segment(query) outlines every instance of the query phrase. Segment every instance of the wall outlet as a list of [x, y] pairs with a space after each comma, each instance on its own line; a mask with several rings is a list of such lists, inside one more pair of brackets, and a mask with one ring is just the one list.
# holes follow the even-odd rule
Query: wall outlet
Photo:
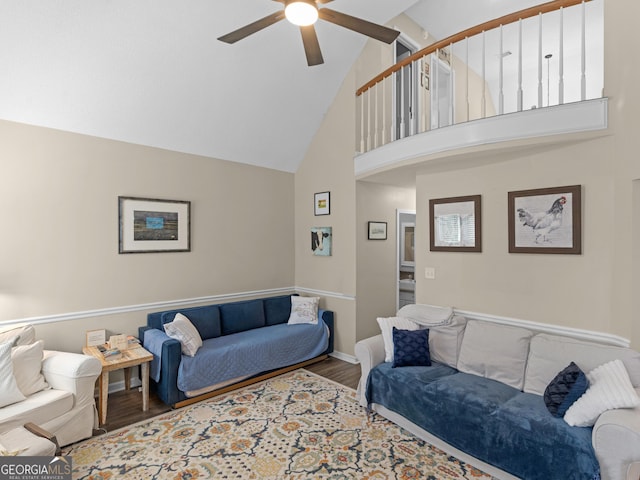
[[426, 267], [425, 270], [425, 279], [435, 279], [435, 268], [431, 267]]

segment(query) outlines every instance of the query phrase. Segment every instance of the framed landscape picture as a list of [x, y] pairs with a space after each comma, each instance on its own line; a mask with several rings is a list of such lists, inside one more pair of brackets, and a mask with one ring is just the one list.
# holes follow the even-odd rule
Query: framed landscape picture
[[387, 222], [383, 222], [369, 221], [368, 224], [368, 240], [387, 240]]
[[581, 254], [581, 185], [568, 186], [508, 192], [508, 219], [509, 253]]
[[119, 253], [183, 252], [190, 251], [190, 202], [130, 197], [120, 197], [119, 201]]

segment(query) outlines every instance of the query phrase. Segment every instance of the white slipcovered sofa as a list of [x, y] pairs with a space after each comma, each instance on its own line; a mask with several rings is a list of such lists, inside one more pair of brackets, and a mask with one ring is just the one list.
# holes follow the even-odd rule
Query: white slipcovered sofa
[[4, 434], [31, 422], [41, 427], [55, 435], [61, 447], [92, 436], [94, 428], [98, 426], [98, 419], [94, 396], [95, 381], [101, 373], [101, 364], [96, 358], [80, 354], [44, 350], [44, 341], [35, 341], [35, 331], [31, 325], [13, 325], [0, 330], [0, 435]]
[[[587, 372], [595, 372], [598, 366], [613, 361], [621, 361], [628, 374], [629, 387], [640, 395], [640, 353], [631, 349], [601, 344], [570, 337], [537, 332], [533, 330], [470, 319], [458, 316], [449, 321], [429, 326], [427, 321], [415, 329], [429, 328], [428, 341], [432, 365], [394, 368], [386, 358], [385, 349], [390, 347], [380, 334], [356, 343], [355, 352], [363, 371], [357, 394], [360, 402], [436, 446], [473, 464], [502, 479], [589, 478], [572, 466], [571, 461], [579, 462], [578, 444], [573, 445], [574, 438], [582, 438], [582, 466], [589, 461], [589, 448], [595, 455], [594, 477], [604, 480], [637, 480], [640, 473], [640, 407], [608, 409], [600, 414], [592, 427], [572, 427], [560, 418], [554, 418], [547, 410], [543, 398], [546, 388], [571, 361]], [[379, 319], [380, 326], [406, 328], [406, 318]], [[603, 395], [615, 395], [605, 382], [600, 390]]]

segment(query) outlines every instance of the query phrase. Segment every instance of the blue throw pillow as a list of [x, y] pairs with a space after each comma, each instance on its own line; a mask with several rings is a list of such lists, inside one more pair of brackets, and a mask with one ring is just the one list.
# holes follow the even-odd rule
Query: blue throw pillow
[[393, 337], [394, 353], [394, 357], [392, 367], [413, 366], [431, 366], [429, 346], [429, 329], [415, 330], [403, 330], [393, 327], [392, 333]]
[[546, 388], [543, 396], [545, 404], [550, 413], [555, 417], [561, 418], [573, 403], [585, 393], [589, 386], [589, 382], [584, 372], [572, 361], [566, 368], [559, 372]]

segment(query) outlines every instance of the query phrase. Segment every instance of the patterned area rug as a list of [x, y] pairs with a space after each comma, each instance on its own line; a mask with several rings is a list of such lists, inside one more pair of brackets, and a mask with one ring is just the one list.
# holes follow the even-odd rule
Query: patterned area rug
[[492, 479], [488, 475], [444, 453], [376, 414], [367, 417], [366, 412], [356, 401], [354, 391], [304, 370], [298, 370], [192, 406], [177, 410], [120, 430], [82, 442], [65, 449], [64, 454], [73, 456], [74, 479], [288, 479], [376, 479], [424, 479], [429, 480]]

